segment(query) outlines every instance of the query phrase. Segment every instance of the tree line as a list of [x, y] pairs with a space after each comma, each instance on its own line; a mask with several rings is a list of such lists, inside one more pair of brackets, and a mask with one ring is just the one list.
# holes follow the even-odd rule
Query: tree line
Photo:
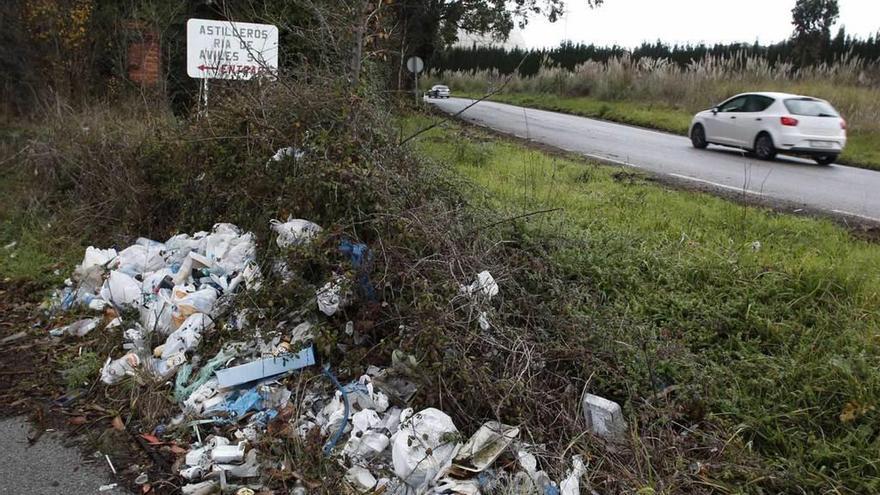
[[645, 43], [631, 50], [618, 46], [603, 46], [565, 42], [554, 48], [528, 50], [519, 48], [510, 49], [496, 46], [461, 46], [448, 48], [435, 54], [427, 64], [429, 68], [437, 72], [454, 71], [495, 70], [503, 74], [509, 74], [518, 70], [519, 74], [525, 77], [537, 74], [542, 66], [560, 67], [571, 70], [578, 65], [588, 61], [606, 62], [610, 59], [627, 55], [635, 59], [647, 58], [666, 59], [682, 67], [709, 57], [727, 59], [744, 55], [764, 58], [772, 64], [789, 63], [799, 66], [833, 62], [848, 57], [857, 57], [866, 62], [873, 63], [880, 61], [880, 36], [876, 35], [863, 39], [848, 36], [842, 27], [836, 36], [830, 40], [818, 56], [804, 60], [799, 44], [795, 39], [767, 45], [742, 43], [720, 44], [671, 45], [661, 42]]

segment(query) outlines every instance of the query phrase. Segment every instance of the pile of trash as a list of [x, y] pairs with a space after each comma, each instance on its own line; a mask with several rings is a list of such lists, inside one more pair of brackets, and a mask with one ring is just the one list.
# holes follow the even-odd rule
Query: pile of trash
[[[418, 389], [413, 378], [419, 365], [414, 357], [396, 350], [388, 368], [370, 367], [355, 381], [342, 386], [328, 365], [321, 370], [327, 380], [312, 380], [309, 389], [295, 395], [284, 380], [291, 372], [316, 365], [313, 330], [321, 318], [330, 318], [357, 297], [376, 300], [367, 270], [372, 256], [366, 245], [344, 240], [337, 246], [353, 267], [354, 281], [336, 273], [315, 294], [311, 312], [265, 340], [259, 333], [226, 343], [214, 356], [203, 356], [205, 345], [222, 328], [240, 331], [248, 325], [249, 310], [232, 311], [232, 302], [245, 291], [259, 288], [263, 281], [257, 261], [254, 235], [228, 223], [219, 223], [209, 232], [175, 235], [163, 243], [141, 238], [124, 250], [87, 248], [84, 258], [55, 300], [59, 309], [87, 308], [99, 314], [50, 331], [50, 335], [82, 337], [99, 328], [120, 333], [123, 342], [116, 356], [109, 356], [101, 371], [101, 381], [111, 386], [131, 376], [169, 384], [181, 411], [151, 434], [143, 435], [152, 444], [164, 443], [159, 436], [172, 437], [176, 431], [192, 431], [196, 439], [174, 467], [184, 480], [183, 494], [248, 493], [262, 489], [266, 470], [284, 468], [280, 461], [263, 458], [256, 448], [269, 432], [285, 432], [303, 439], [321, 437], [325, 456], [338, 460], [346, 482], [355, 492], [397, 494], [453, 494], [508, 493], [546, 495], [576, 495], [586, 467], [577, 455], [567, 477], [557, 484], [538, 466], [537, 459], [519, 439], [519, 428], [492, 421], [486, 422], [467, 441], [445, 412], [430, 407], [417, 411], [408, 406]], [[485, 270], [460, 291], [473, 302], [482, 330], [489, 330], [489, 300], [500, 292], [496, 280]], [[270, 221], [280, 249], [306, 245], [322, 233], [321, 227], [305, 220]], [[587, 417], [595, 432], [602, 428], [617, 434], [622, 416], [618, 405], [616, 410]], [[272, 269], [283, 276], [290, 269], [282, 262], [275, 262]], [[200, 427], [223, 432], [202, 438]], [[343, 331], [350, 334], [354, 323], [346, 322]]]

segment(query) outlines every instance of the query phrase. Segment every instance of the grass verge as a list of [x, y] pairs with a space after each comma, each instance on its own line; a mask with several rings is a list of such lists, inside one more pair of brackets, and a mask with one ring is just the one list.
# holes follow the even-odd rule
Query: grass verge
[[[662, 104], [625, 100], [609, 101], [586, 97], [566, 97], [549, 94], [515, 93], [502, 93], [492, 96], [491, 100], [511, 104], [554, 111], [655, 129], [683, 135], [687, 134], [693, 113], [686, 110]], [[848, 143], [840, 159], [841, 163], [868, 169], [880, 170], [880, 133], [869, 131], [850, 131], [848, 135]], [[474, 93], [468, 93], [461, 96], [477, 98], [484, 95]]]
[[[547, 269], [565, 283], [564, 290], [546, 297], [567, 299], [566, 311], [586, 318], [581, 333], [557, 333], [556, 339], [573, 350], [586, 345], [599, 362], [590, 362], [593, 386], [629, 399], [629, 412], [636, 416], [661, 396], [671, 399], [675, 413], [641, 421], [643, 439], [651, 427], [664, 423], [698, 436], [711, 425], [725, 431], [724, 461], [697, 467], [702, 485], [724, 493], [872, 493], [880, 490], [877, 400], [880, 395], [880, 274], [872, 268], [880, 265], [880, 246], [859, 240], [829, 221], [781, 215], [765, 209], [738, 205], [709, 195], [668, 190], [633, 172], [550, 155], [467, 128], [451, 125], [427, 133], [416, 143], [420, 153], [449, 164], [480, 187], [473, 197], [512, 218], [538, 211], [560, 210], [512, 221], [511, 233], [524, 249], [543, 254]], [[755, 455], [761, 468], [754, 471], [743, 469]], [[665, 453], [649, 460], [649, 470], [662, 463]], [[683, 487], [653, 486], [671, 494]], [[730, 481], [730, 473], [745, 473], [736, 481]]]

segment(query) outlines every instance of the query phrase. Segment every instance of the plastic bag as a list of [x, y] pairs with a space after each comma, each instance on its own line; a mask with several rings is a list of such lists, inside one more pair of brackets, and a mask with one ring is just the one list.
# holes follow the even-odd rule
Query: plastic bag
[[125, 306], [138, 304], [142, 302], [142, 296], [141, 285], [134, 278], [119, 271], [115, 270], [110, 272], [110, 275], [101, 291], [101, 296], [104, 300], [112, 302], [115, 306]]
[[135, 244], [120, 251], [117, 258], [118, 262], [118, 270], [131, 276], [155, 271], [167, 266], [163, 257], [165, 249], [163, 244], [145, 239], [138, 239], [144, 244]]
[[187, 352], [197, 347], [201, 340], [203, 332], [209, 331], [213, 327], [214, 323], [210, 317], [202, 313], [197, 313], [188, 317], [178, 329], [168, 336], [164, 345], [161, 356], [163, 360], [182, 352]]
[[189, 317], [197, 313], [211, 314], [218, 297], [217, 291], [213, 287], [208, 287], [192, 292], [188, 292], [185, 287], [176, 287], [172, 292], [173, 311], [171, 318], [173, 328], [179, 327]]
[[468, 286], [462, 285], [461, 288], [461, 292], [470, 296], [480, 296], [489, 299], [495, 296], [499, 293], [499, 286], [488, 271], [483, 271], [478, 274], [476, 280]]
[[276, 242], [279, 247], [283, 249], [292, 246], [301, 245], [309, 242], [321, 232], [322, 228], [316, 224], [307, 220], [289, 218], [284, 222], [274, 219], [270, 221], [270, 226], [278, 235]]
[[135, 353], [130, 353], [118, 359], [114, 360], [108, 358], [101, 372], [101, 381], [109, 385], [115, 384], [122, 380], [125, 376], [133, 374], [135, 368], [139, 366], [141, 362], [140, 358]]
[[449, 416], [441, 411], [430, 407], [414, 414], [409, 407], [401, 415], [400, 430], [392, 437], [392, 460], [395, 474], [408, 486], [414, 489], [418, 493], [427, 488], [437, 475], [447, 467], [460, 446], [458, 442], [459, 435], [457, 429]]
[[89, 246], [86, 250], [82, 263], [77, 268], [78, 271], [84, 271], [96, 266], [103, 267], [107, 267], [111, 261], [117, 257], [117, 252], [114, 248], [104, 250]]

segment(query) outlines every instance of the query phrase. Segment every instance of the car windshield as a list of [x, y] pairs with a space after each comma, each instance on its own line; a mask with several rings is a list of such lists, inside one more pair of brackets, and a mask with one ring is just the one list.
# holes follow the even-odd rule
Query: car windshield
[[434, 89], [441, 90], [448, 90], [448, 88], [447, 86], [437, 85], [439, 86], [435, 86]]
[[839, 117], [838, 112], [828, 103], [824, 101], [808, 98], [800, 98], [796, 99], [787, 99], [784, 103], [789, 112], [795, 115], [802, 116], [827, 117]]

